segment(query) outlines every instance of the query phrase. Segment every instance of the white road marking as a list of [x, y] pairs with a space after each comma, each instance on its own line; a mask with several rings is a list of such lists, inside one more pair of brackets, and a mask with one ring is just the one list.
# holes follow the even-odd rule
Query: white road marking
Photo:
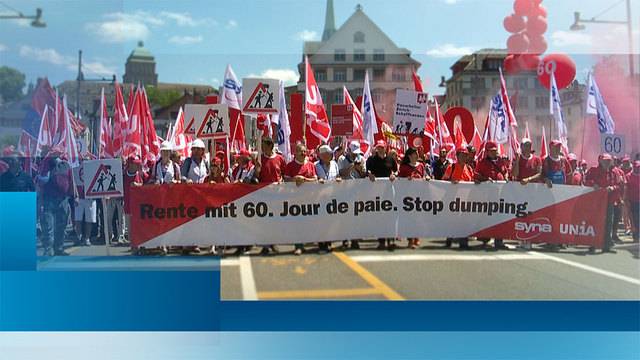
[[616, 273], [601, 269], [591, 266], [568, 260], [545, 254], [531, 251], [533, 252], [528, 252], [529, 254], [533, 254], [541, 257], [545, 259], [553, 261], [577, 268], [595, 273], [623, 281], [636, 285], [640, 285], [640, 280], [638, 279]]
[[240, 260], [238, 259], [223, 259], [220, 261], [220, 265], [223, 266], [240, 266]]
[[403, 261], [484, 261], [507, 260], [541, 260], [545, 258], [533, 254], [527, 253], [525, 254], [507, 254], [485, 255], [462, 255], [440, 254], [424, 254], [390, 255], [369, 255], [351, 256], [352, 259], [357, 262], [380, 262]]
[[244, 256], [239, 258], [240, 273], [241, 281], [241, 285], [243, 297], [244, 300], [258, 300], [256, 286], [252, 269], [251, 260], [248, 256]]

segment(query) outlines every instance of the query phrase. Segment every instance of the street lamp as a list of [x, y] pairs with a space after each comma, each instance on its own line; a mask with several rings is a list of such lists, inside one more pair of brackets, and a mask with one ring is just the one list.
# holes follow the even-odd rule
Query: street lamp
[[[570, 27], [570, 31], [581, 31], [585, 29], [585, 23], [606, 24], [610, 24], [627, 25], [628, 37], [629, 59], [629, 65], [630, 75], [633, 76], [634, 74], [633, 47], [633, 41], [631, 15], [631, 9], [630, 0], [626, 0], [626, 21], [600, 20], [596, 20], [597, 16], [590, 19], [581, 19], [581, 12], [574, 12], [574, 23]], [[605, 11], [605, 12], [617, 5], [617, 3], [611, 7]], [[600, 14], [601, 16], [604, 12]]]
[[42, 21], [42, 9], [37, 7], [35, 15], [27, 16], [20, 12], [12, 8], [9, 8], [17, 14], [13, 15], [0, 15], [0, 19], [30, 19], [33, 21], [29, 24], [33, 27], [38, 28], [42, 28], [46, 27], [46, 23]]

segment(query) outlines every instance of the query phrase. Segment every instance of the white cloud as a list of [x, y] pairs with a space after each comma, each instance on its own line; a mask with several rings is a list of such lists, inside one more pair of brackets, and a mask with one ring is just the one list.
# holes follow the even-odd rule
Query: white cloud
[[261, 78], [268, 78], [283, 80], [286, 86], [296, 84], [299, 78], [299, 76], [297, 72], [293, 70], [289, 69], [268, 69], [259, 74], [260, 75], [252, 74], [248, 75], [248, 77]]
[[[75, 57], [62, 55], [56, 49], [43, 49], [24, 45], [19, 48], [19, 56], [40, 62], [43, 62], [63, 67], [70, 71], [77, 71], [77, 60]], [[85, 61], [83, 64], [83, 72], [85, 75], [96, 76], [109, 76], [115, 74], [116, 72], [115, 68], [109, 67], [98, 61]]]
[[302, 30], [294, 35], [293, 38], [296, 40], [307, 41], [311, 41], [318, 40], [319, 36], [318, 32], [314, 31], [306, 30]]
[[0, 43], [0, 52], [2, 52], [8, 50], [8, 47], [5, 45]]
[[458, 3], [460, 1], [458, 0], [444, 0], [444, 3], [449, 5], [453, 5]]
[[102, 41], [112, 43], [120, 43], [135, 40], [143, 40], [147, 39], [150, 33], [149, 25], [158, 26], [165, 24], [163, 20], [145, 12], [137, 12], [129, 14], [127, 13], [117, 12], [104, 15], [105, 20], [97, 23], [90, 23], [86, 25], [86, 29], [92, 32], [99, 37]]
[[173, 36], [168, 39], [168, 42], [173, 44], [182, 45], [189, 45], [199, 43], [203, 41], [203, 37], [199, 35], [197, 36]]
[[590, 46], [592, 43], [592, 38], [589, 34], [581, 32], [573, 31], [556, 31], [551, 34], [552, 45], [561, 47], [568, 46]]
[[231, 19], [229, 20], [228, 21], [226, 27], [228, 29], [232, 29], [237, 28], [238, 24], [237, 20]]
[[209, 18], [205, 18], [195, 19], [191, 14], [186, 12], [182, 13], [162, 11], [159, 16], [172, 20], [179, 26], [193, 27], [205, 25], [207, 24], [216, 25], [219, 23], [214, 20]]
[[475, 49], [474, 47], [459, 47], [449, 43], [447, 43], [427, 51], [426, 55], [438, 58], [446, 58], [457, 57], [473, 53]]

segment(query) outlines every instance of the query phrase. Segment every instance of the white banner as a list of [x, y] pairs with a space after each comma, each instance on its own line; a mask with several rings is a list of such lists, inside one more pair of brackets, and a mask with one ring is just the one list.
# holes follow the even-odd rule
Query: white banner
[[236, 184], [152, 186], [132, 189], [131, 197], [133, 243], [137, 246], [153, 247], [164, 245], [238, 245], [300, 243], [388, 237], [443, 237], [494, 236], [521, 240], [586, 244], [596, 244], [600, 242], [606, 203], [606, 193], [585, 187], [555, 185], [551, 190], [543, 184], [531, 184], [524, 186], [518, 183], [451, 184], [439, 181], [411, 181], [399, 178], [394, 183], [382, 178], [372, 182], [365, 180], [354, 180], [337, 183], [296, 185], [292, 183], [263, 186], [242, 185]]
[[426, 93], [400, 89], [396, 89], [396, 102], [393, 123], [393, 132], [397, 134], [411, 134], [416, 135], [424, 133], [425, 118], [428, 106], [428, 94]]

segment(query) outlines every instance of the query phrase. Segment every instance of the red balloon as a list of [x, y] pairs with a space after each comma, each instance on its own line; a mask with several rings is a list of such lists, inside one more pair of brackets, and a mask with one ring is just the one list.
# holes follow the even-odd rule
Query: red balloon
[[538, 67], [538, 79], [543, 86], [548, 89], [550, 88], [550, 74], [553, 73], [556, 80], [556, 83], [559, 89], [567, 88], [573, 81], [576, 75], [576, 66], [573, 60], [567, 54], [549, 54], [543, 58]]
[[540, 57], [536, 55], [530, 54], [522, 54], [516, 58], [516, 60], [520, 68], [524, 70], [536, 70], [540, 62]]
[[509, 53], [514, 54], [519, 54], [527, 52], [529, 45], [529, 40], [526, 34], [522, 33], [517, 33], [519, 34], [514, 34], [509, 37], [507, 41], [507, 46]]
[[547, 17], [547, 11], [545, 7], [541, 5], [540, 6], [534, 7], [531, 12], [530, 15], [531, 17], [538, 16], [545, 18]]
[[531, 0], [515, 0], [514, 3], [514, 10], [515, 14], [521, 16], [525, 16], [529, 15], [533, 7]]
[[519, 62], [517, 60], [516, 56], [512, 54], [510, 54], [505, 58], [503, 63], [503, 67], [506, 73], [511, 74], [516, 74], [521, 70], [519, 66], [520, 66]]
[[547, 50], [547, 43], [543, 35], [532, 35], [527, 37], [529, 37], [529, 42], [528, 53], [530, 54], [534, 54], [539, 55], [543, 53]]
[[534, 6], [539, 5], [542, 3], [542, 0], [532, 0], [532, 2]]
[[518, 16], [514, 14], [512, 14], [504, 18], [503, 25], [505, 29], [506, 30], [511, 33], [517, 33], [525, 29], [526, 25], [526, 21], [525, 20], [522, 16]]
[[545, 18], [538, 16], [534, 17], [530, 17], [528, 18], [526, 26], [527, 30], [527, 34], [536, 35], [540, 35], [545, 33], [547, 29], [547, 22]]

